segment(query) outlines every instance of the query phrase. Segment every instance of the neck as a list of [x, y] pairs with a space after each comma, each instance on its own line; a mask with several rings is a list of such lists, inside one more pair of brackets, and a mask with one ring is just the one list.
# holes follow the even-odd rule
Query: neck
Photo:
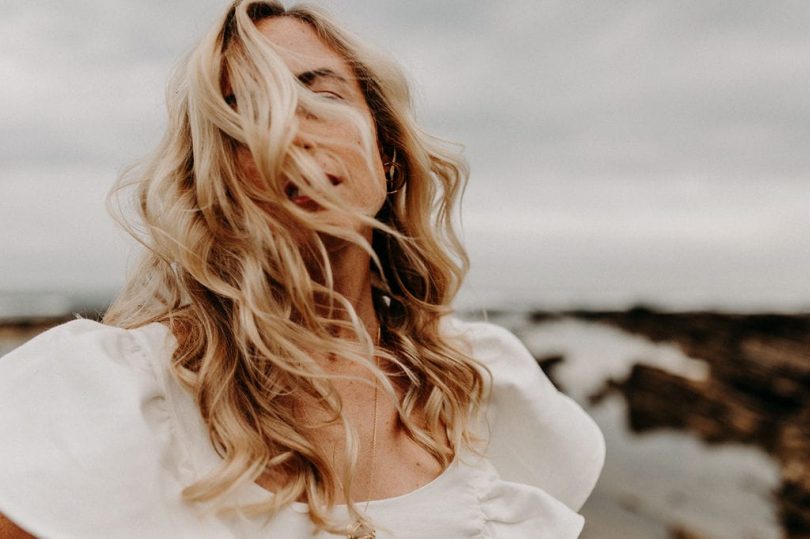
[[333, 275], [334, 289], [349, 301], [367, 330], [372, 336], [376, 333], [378, 323], [372, 297], [370, 262], [370, 256], [360, 247], [352, 243], [343, 243], [338, 246], [330, 246], [330, 259]]

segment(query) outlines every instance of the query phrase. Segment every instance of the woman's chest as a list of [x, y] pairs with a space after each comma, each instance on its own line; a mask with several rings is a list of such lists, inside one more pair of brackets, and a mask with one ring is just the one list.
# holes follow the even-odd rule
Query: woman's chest
[[[410, 437], [391, 400], [378, 398], [377, 404], [360, 400], [347, 400], [344, 406], [344, 416], [357, 435], [357, 459], [354, 471], [351, 475], [353, 497], [355, 501], [375, 500], [400, 496], [420, 488], [429, 483], [441, 474], [444, 468], [430, 450]], [[322, 411], [312, 411], [305, 419], [312, 424], [327, 423], [313, 430], [310, 438], [317, 452], [324, 456], [338, 473], [348, 469], [351, 457], [346, 431], [342, 422], [325, 423]], [[267, 474], [256, 482], [267, 490], [275, 491], [284, 478]], [[422, 415], [412, 418], [414, 424], [421, 425], [425, 422]], [[346, 501], [341, 492], [338, 496], [338, 504]]]
[[[480, 470], [457, 459], [439, 477], [417, 489], [399, 496], [358, 504], [358, 509], [371, 518], [377, 539], [412, 539], [428, 537], [482, 538], [486, 524], [480, 498]], [[241, 535], [247, 537], [311, 537], [315, 539], [323, 539], [347, 536], [315, 532], [308, 517], [306, 504], [294, 503], [283, 510], [260, 530], [258, 521], [244, 522]], [[351, 521], [345, 505], [338, 505], [331, 510], [330, 516], [338, 522], [346, 521], [347, 527]], [[250, 492], [259, 499], [262, 493], [258, 490]]]

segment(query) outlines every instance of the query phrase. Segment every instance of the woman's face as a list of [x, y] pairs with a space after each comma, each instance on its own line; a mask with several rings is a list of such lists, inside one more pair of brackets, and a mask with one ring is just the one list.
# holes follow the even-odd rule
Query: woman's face
[[[299, 130], [294, 143], [309, 153], [328, 178], [335, 193], [351, 208], [368, 216], [375, 216], [383, 205], [386, 195], [386, 181], [381, 157], [377, 151], [372, 152], [370, 166], [363, 148], [361, 136], [355, 124], [348, 120], [317, 118], [310, 114], [298, 112]], [[291, 17], [275, 17], [260, 21], [256, 26], [276, 47], [280, 56], [295, 76], [312, 91], [326, 99], [335, 99], [353, 108], [361, 114], [372, 131], [372, 141], [376, 140], [373, 118], [353, 70], [343, 58], [318, 38], [315, 31], [307, 24]], [[296, 191], [294, 184], [286, 184], [284, 191], [288, 198], [300, 207], [328, 220], [331, 224], [353, 228], [359, 232], [358, 224], [337, 222], [337, 218], [326, 215], [326, 210]], [[247, 180], [258, 177], [258, 172], [248, 149], [241, 147], [236, 156]], [[330, 151], [318, 147], [325, 144]]]

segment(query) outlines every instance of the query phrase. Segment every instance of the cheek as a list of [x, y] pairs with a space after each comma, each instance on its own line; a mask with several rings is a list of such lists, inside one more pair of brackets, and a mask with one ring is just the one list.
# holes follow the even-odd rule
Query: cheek
[[375, 157], [374, 164], [373, 184], [371, 187], [373, 194], [370, 203], [370, 209], [372, 213], [376, 215], [383, 207], [388, 194], [387, 195], [388, 186], [382, 161], [379, 157]]
[[375, 204], [381, 205], [386, 195], [387, 188], [384, 165], [376, 143], [376, 131], [372, 126], [370, 134], [371, 147], [372, 155], [368, 156], [364, 151], [363, 138], [354, 124], [333, 125], [330, 136], [348, 145], [344, 148], [335, 148], [344, 164], [347, 174], [353, 179], [354, 189], [353, 197], [364, 206]]
[[262, 183], [260, 175], [250, 152], [245, 146], [239, 146], [235, 153], [237, 166], [240, 174], [244, 180], [255, 186], [259, 186]]
[[365, 173], [368, 177], [368, 181], [374, 191], [383, 191], [383, 197], [386, 190], [386, 179], [384, 166], [382, 156], [378, 150], [377, 137], [377, 133], [373, 121], [370, 116], [366, 116], [369, 128], [369, 140], [371, 144], [371, 156], [366, 156], [362, 150], [363, 146], [363, 137], [354, 129], [350, 135], [356, 146], [355, 147], [359, 149], [360, 159], [365, 170]]
[[[375, 213], [380, 210], [385, 202], [387, 195], [388, 186], [386, 173], [382, 157], [378, 151], [375, 143], [370, 164], [371, 164], [371, 187], [373, 194], [373, 208]], [[373, 135], [376, 141], [376, 130]]]
[[378, 154], [373, 159], [373, 175], [376, 182], [375, 182], [380, 188], [384, 195], [387, 190], [387, 180], [383, 163], [381, 158]]
[[381, 156], [375, 151], [369, 160], [364, 156], [359, 156], [357, 166], [362, 169], [363, 183], [369, 198], [376, 200], [379, 198], [384, 198], [387, 190], [387, 184], [384, 167]]

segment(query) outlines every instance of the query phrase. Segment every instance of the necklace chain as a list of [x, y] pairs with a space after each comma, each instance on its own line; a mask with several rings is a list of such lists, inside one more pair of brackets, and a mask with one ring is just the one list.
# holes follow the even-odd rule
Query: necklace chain
[[[377, 428], [378, 396], [378, 383], [376, 377], [374, 379], [374, 393], [373, 420], [369, 477], [367, 499], [363, 513], [366, 513], [372, 497], [375, 463]], [[357, 520], [354, 524], [350, 524], [347, 534], [348, 539], [376, 539], [376, 531], [363, 520]], [[377, 366], [376, 348], [379, 347], [381, 338], [381, 325], [378, 325], [375, 346], [374, 362]]]

